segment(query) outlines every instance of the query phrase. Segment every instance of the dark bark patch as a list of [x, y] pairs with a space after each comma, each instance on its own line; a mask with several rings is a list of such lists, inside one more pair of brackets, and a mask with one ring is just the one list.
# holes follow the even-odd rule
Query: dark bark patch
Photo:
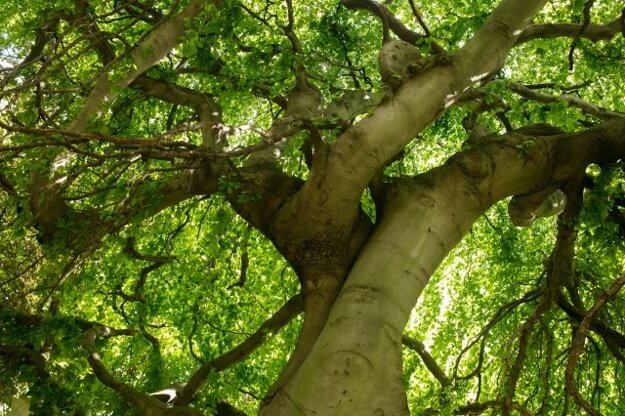
[[418, 203], [423, 206], [427, 208], [433, 208], [437, 205], [434, 199], [428, 196], [423, 195], [418, 198]]
[[510, 29], [509, 25], [503, 22], [497, 21], [499, 20], [492, 19], [485, 24], [486, 27], [493, 32], [499, 34], [504, 40], [505, 38], [506, 43], [511, 44], [514, 42], [514, 36]]
[[362, 303], [372, 303], [378, 300], [381, 296], [382, 292], [379, 288], [371, 286], [363, 285], [350, 285], [341, 292], [341, 296], [349, 296], [353, 302]]
[[495, 162], [489, 154], [483, 151], [477, 152], [470, 151], [461, 153], [449, 160], [458, 166], [464, 176], [471, 180], [473, 182], [479, 182], [492, 175], [495, 169]]
[[370, 379], [374, 372], [374, 366], [370, 359], [363, 354], [357, 351], [344, 349], [328, 354], [323, 362], [327, 370], [338, 377], [353, 378], [364, 380]]

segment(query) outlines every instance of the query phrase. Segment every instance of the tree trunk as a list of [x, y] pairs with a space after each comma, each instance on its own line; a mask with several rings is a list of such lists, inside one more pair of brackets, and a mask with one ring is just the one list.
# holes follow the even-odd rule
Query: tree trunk
[[401, 341], [402, 333], [411, 311], [432, 273], [478, 217], [493, 203], [511, 195], [530, 195], [551, 186], [559, 186], [579, 177], [591, 161], [603, 161], [625, 153], [621, 138], [625, 122], [613, 121], [582, 133], [530, 137], [516, 132], [493, 140], [477, 149], [460, 153], [451, 158], [443, 165], [413, 179], [399, 179], [387, 193], [383, 213], [373, 233], [361, 251], [330, 312], [327, 322], [315, 344], [297, 372], [271, 402], [261, 410], [261, 415], [318, 415], [409, 415], [402, 378]]
[[346, 283], [333, 307], [326, 325], [310, 354], [297, 373], [269, 406], [262, 410], [261, 415], [407, 415], [408, 411], [402, 378], [401, 337], [412, 308], [432, 273], [486, 207], [469, 189], [469, 184], [455, 175], [456, 169], [435, 170], [423, 180], [398, 183], [389, 193], [383, 216], [352, 269]]

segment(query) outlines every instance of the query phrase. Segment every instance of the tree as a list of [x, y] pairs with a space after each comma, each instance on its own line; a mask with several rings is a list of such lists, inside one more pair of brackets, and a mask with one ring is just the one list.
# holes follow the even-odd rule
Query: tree
[[499, 2], [332, 0], [311, 2], [226, 0], [6, 1], [2, 11], [0, 190], [0, 315], [1, 398], [27, 401], [33, 414], [264, 415], [623, 414], [625, 332], [623, 285], [625, 106], [623, 102], [625, 10], [618, 2], [583, 1], [503, 0]]

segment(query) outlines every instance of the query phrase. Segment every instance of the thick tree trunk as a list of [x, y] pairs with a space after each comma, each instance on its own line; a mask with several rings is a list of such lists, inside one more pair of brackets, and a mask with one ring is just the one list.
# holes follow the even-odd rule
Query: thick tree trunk
[[408, 411], [402, 378], [401, 339], [403, 330], [412, 308], [432, 273], [487, 205], [469, 191], [471, 185], [456, 175], [456, 168], [447, 173], [439, 169], [422, 181], [400, 183], [392, 189], [382, 218], [352, 269], [347, 281], [331, 311], [327, 324], [305, 362], [287, 385], [261, 414], [266, 415], [407, 415]]
[[318, 282], [319, 287], [309, 288], [305, 288], [304, 313], [304, 321], [294, 350], [280, 376], [274, 383], [267, 393], [265, 401], [270, 401], [290, 380], [300, 367], [309, 354], [319, 335], [325, 326], [328, 316], [329, 311], [337, 296], [342, 280], [335, 275], [324, 275], [324, 273], [317, 273], [316, 275], [310, 276], [305, 276], [302, 280], [305, 282]]
[[332, 308], [326, 324], [307, 358], [287, 384], [262, 411], [261, 415], [381, 415], [407, 415], [408, 411], [402, 379], [401, 336], [410, 312], [432, 273], [478, 217], [493, 203], [511, 195], [532, 195], [554, 186], [566, 189], [569, 183], [579, 180], [589, 162], [604, 162], [625, 154], [622, 138], [625, 131], [625, 122], [620, 120], [607, 123], [582, 133], [531, 137], [516, 132], [494, 139], [480, 148], [455, 155], [444, 165], [416, 178], [399, 180], [388, 193], [383, 214], [374, 232], [362, 250]]
[[[474, 221], [492, 201], [488, 190], [476, 187], [494, 174], [493, 162], [474, 153], [440, 169], [434, 170], [417, 181], [398, 184], [389, 195], [376, 230], [363, 248], [330, 312], [327, 322], [303, 363], [272, 396], [261, 410], [261, 415], [407, 415], [408, 411], [402, 378], [401, 341], [403, 329], [412, 308], [432, 273]], [[295, 207], [307, 200], [309, 218], [327, 219], [334, 224], [353, 224], [354, 209], [362, 191], [373, 175], [418, 132], [424, 128], [474, 82], [499, 69], [518, 35], [545, 1], [504, 0], [469, 43], [455, 55], [453, 65], [432, 70], [415, 77], [398, 90], [397, 94], [341, 137], [321, 164], [314, 165], [310, 175], [317, 180], [307, 181], [295, 199]]]

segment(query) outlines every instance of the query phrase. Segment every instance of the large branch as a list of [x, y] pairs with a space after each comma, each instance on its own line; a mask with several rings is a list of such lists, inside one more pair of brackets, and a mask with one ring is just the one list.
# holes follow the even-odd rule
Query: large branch
[[221, 4], [220, 0], [194, 0], [183, 11], [156, 25], [149, 35], [139, 42], [130, 52], [132, 63], [122, 78], [114, 82], [109, 79], [114, 68], [123, 72], [123, 60], [117, 61], [117, 63], [101, 74], [82, 109], [69, 126], [70, 130], [85, 131], [88, 127], [90, 117], [102, 109], [102, 105], [113, 102], [118, 95], [139, 76], [161, 60], [177, 45], [184, 39], [185, 24], [186, 20], [198, 14], [201, 9], [209, 4], [219, 7]]
[[[64, 386], [52, 378], [46, 367], [50, 355], [50, 351], [43, 352], [34, 350], [33, 348], [24, 346], [18, 346], [0, 345], [0, 355], [12, 360], [17, 361], [20, 366], [24, 364], [24, 361], [34, 367], [37, 375], [41, 381], [42, 387], [47, 393], [56, 398], [56, 405], [62, 408], [66, 405], [72, 407], [76, 416], [84, 415], [84, 412], [75, 401], [73, 396], [75, 392], [67, 390]], [[39, 383], [35, 382], [30, 387], [29, 392], [32, 398], [37, 398], [38, 395], [37, 390]]]
[[46, 368], [47, 360], [44, 355], [35, 351], [31, 348], [23, 346], [0, 345], [0, 356], [4, 356], [13, 359], [22, 359], [30, 363], [34, 367], [38, 377], [45, 380], [49, 378], [50, 374]]
[[[371, 229], [360, 210], [361, 194], [377, 173], [448, 106], [473, 83], [500, 68], [515, 38], [544, 3], [544, 0], [523, 1], [519, 0], [504, 0], [501, 6], [496, 9], [476, 36], [454, 57], [451, 65], [431, 69], [416, 75], [406, 82], [371, 114], [342, 134], [331, 147], [316, 146], [309, 177], [301, 189], [281, 210], [272, 223], [278, 245], [287, 249], [282, 251], [286, 258], [296, 259], [297, 270], [303, 282], [307, 302], [316, 312], [306, 314], [305, 328], [311, 329], [302, 335], [298, 344], [310, 348], [325, 324], [326, 318], [345, 276]], [[269, 394], [275, 395], [303, 360], [295, 359]], [[321, 261], [324, 266], [322, 276], [311, 271], [319, 268]], [[302, 252], [318, 254], [302, 256]]]
[[594, 42], [611, 39], [624, 31], [623, 21], [620, 17], [604, 25], [589, 24], [585, 29], [582, 24], [565, 23], [559, 24], [554, 23], [544, 24], [534, 24], [525, 28], [517, 40], [517, 45], [541, 38], [554, 38], [563, 37], [574, 38], [579, 37], [590, 40]]
[[562, 94], [558, 96], [545, 94], [537, 92], [519, 83], [512, 82], [508, 84], [511, 91], [525, 98], [542, 103], [555, 103], [564, 102], [573, 107], [578, 108], [583, 112], [602, 120], [608, 120], [616, 118], [621, 118], [625, 117], [624, 113], [612, 111], [576, 97], [568, 94]]
[[108, 371], [101, 358], [96, 346], [96, 338], [101, 337], [108, 338], [121, 335], [135, 335], [135, 330], [118, 330], [110, 327], [102, 326], [95, 326], [86, 330], [83, 335], [82, 340], [83, 347], [88, 351], [87, 360], [98, 380], [108, 387], [114, 390], [128, 402], [132, 404], [137, 410], [139, 415], [154, 416], [176, 415], [187, 416], [200, 416], [203, 414], [195, 409], [185, 408], [179, 408], [173, 409], [169, 408], [163, 403], [156, 398], [141, 392], [129, 385], [117, 379]]
[[[305, 361], [287, 385], [260, 414], [271, 415], [276, 409], [274, 403], [290, 404], [289, 397], [306, 397], [285, 411], [295, 413], [298, 408], [321, 413], [340, 405], [346, 414], [358, 414], [365, 409], [380, 408], [390, 412], [403, 397], [388, 398], [403, 391], [400, 348], [403, 329], [420, 294], [437, 267], [484, 211], [494, 203], [512, 195], [530, 195], [548, 187], [565, 187], [571, 181], [578, 181], [589, 163], [602, 164], [625, 157], [625, 119], [616, 119], [582, 132], [541, 135], [532, 135], [515, 132], [496, 137], [484, 144], [453, 156], [444, 164], [414, 178], [397, 179], [387, 194], [384, 212], [365, 246], [361, 250], [316, 342], [321, 348], [313, 348]], [[344, 403], [344, 396], [331, 385], [338, 371], [350, 372], [354, 366], [360, 370], [359, 375], [342, 379], [342, 388], [353, 392], [350, 403]], [[377, 382], [363, 384], [361, 376]], [[349, 365], [354, 360], [358, 365]]]
[[[79, 113], [70, 124], [68, 129], [79, 133], [84, 132], [88, 129], [90, 118], [96, 113], [102, 110], [102, 106], [111, 103], [121, 92], [125, 88], [143, 73], [162, 59], [177, 45], [183, 40], [186, 20], [198, 14], [201, 9], [207, 5], [221, 6], [220, 0], [195, 0], [180, 13], [160, 23], [129, 52], [131, 63], [128, 68], [124, 68], [124, 59], [112, 62], [99, 77], [96, 84]], [[63, 199], [58, 174], [54, 170], [52, 159], [60, 159], [58, 148], [48, 151], [47, 157], [49, 165], [45, 169], [33, 171], [31, 175], [29, 187], [30, 196], [30, 205], [34, 223], [40, 228], [40, 237], [42, 242], [50, 242], [59, 230], [58, 223], [66, 217], [76, 215], [67, 202]], [[115, 70], [123, 73], [122, 78], [114, 82], [110, 78]]]
[[474, 37], [453, 57], [453, 64], [434, 68], [421, 73], [402, 85], [396, 93], [377, 108], [372, 114], [349, 129], [337, 140], [328, 156], [312, 167], [310, 177], [292, 206], [306, 209], [308, 216], [317, 217], [319, 223], [330, 223], [346, 227], [354, 224], [358, 215], [358, 206], [362, 192], [377, 172], [391, 160], [411, 140], [456, 100], [458, 96], [475, 82], [498, 70], [502, 66], [509, 51], [516, 41], [517, 37], [543, 5], [546, 0], [504, 0], [490, 16]]
[[177, 105], [189, 106], [195, 108], [199, 116], [202, 128], [203, 145], [208, 148], [216, 152], [221, 152], [224, 148], [225, 141], [222, 136], [226, 136], [219, 129], [214, 128], [222, 123], [222, 110], [212, 97], [185, 87], [179, 86], [165, 81], [152, 79], [146, 76], [140, 76], [135, 80], [133, 84], [142, 89], [146, 94]]

